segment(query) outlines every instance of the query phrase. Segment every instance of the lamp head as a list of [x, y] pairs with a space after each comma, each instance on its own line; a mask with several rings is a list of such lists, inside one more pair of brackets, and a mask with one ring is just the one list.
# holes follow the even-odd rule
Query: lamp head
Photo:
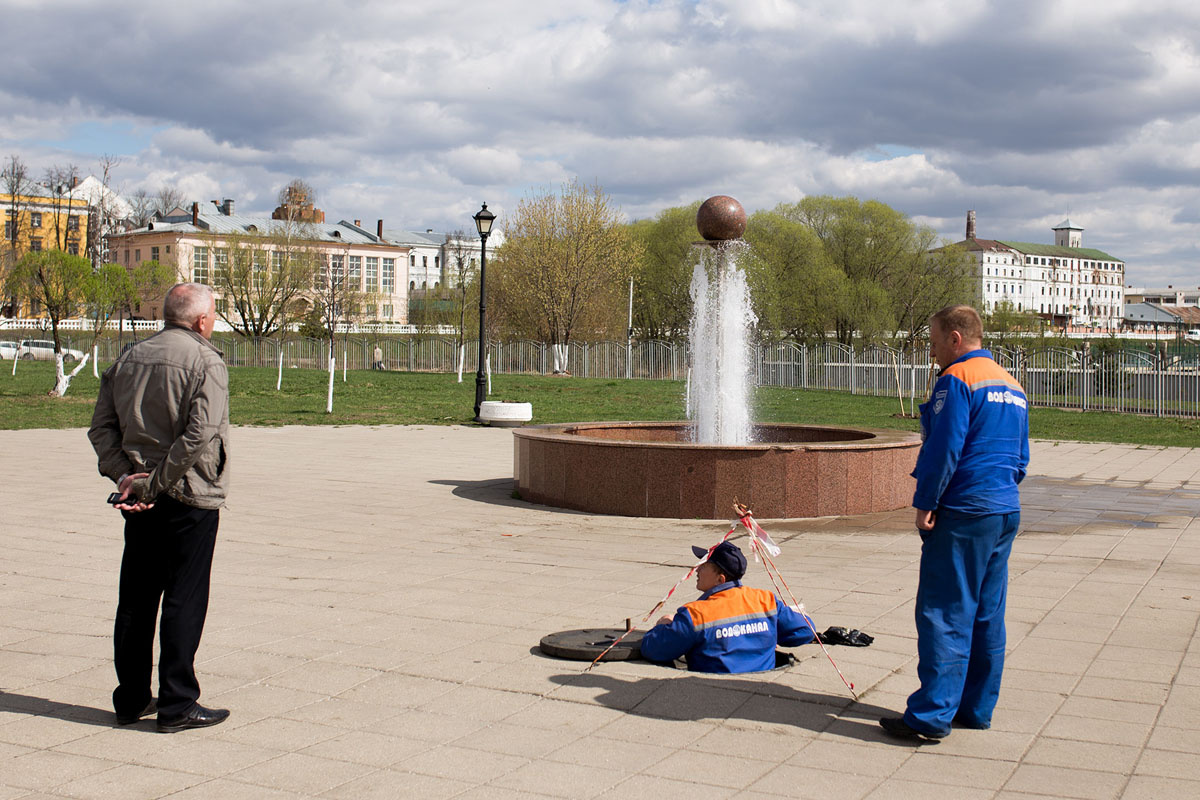
[[496, 216], [487, 209], [487, 204], [483, 203], [481, 209], [474, 217], [478, 233], [482, 238], [486, 238], [490, 234], [493, 223]]

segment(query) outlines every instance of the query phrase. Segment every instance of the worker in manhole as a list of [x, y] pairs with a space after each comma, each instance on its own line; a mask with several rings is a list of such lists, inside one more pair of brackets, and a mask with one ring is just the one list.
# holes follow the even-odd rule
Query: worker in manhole
[[[747, 566], [746, 557], [735, 544], [725, 541], [715, 547], [708, 559], [697, 570], [696, 588], [703, 593], [697, 600], [680, 607], [675, 615], [662, 617], [642, 638], [640, 646], [642, 657], [655, 662], [671, 662], [683, 656], [690, 671], [717, 673], [739, 673], [769, 670], [777, 667], [776, 646], [794, 647], [814, 641], [814, 633], [803, 614], [785, 604], [769, 591], [741, 585]], [[708, 549], [692, 546], [697, 558], [703, 558]]]

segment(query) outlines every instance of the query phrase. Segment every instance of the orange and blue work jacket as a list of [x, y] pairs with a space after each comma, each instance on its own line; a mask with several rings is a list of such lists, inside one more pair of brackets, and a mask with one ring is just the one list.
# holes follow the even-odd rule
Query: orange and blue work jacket
[[685, 655], [689, 671], [717, 673], [739, 673], [775, 669], [775, 648], [777, 643], [789, 647], [802, 645], [815, 639], [813, 633], [804, 616], [781, 602], [769, 591], [742, 586], [739, 580], [721, 584], [702, 594], [699, 599], [680, 607], [669, 625], [657, 625], [644, 634], [640, 647], [642, 656], [652, 661], [668, 662]]
[[947, 509], [969, 515], [1003, 514], [1020, 511], [1018, 485], [1025, 476], [1029, 460], [1027, 397], [1019, 383], [993, 360], [989, 351], [981, 349], [967, 353], [942, 370], [929, 400], [920, 406], [922, 445], [912, 476], [918, 481], [913, 501], [914, 508], [932, 511]]

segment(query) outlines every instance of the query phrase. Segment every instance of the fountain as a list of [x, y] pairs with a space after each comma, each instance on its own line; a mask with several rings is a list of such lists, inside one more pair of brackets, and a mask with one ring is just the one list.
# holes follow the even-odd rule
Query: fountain
[[749, 247], [740, 238], [746, 223], [745, 211], [735, 199], [724, 195], [710, 198], [698, 210], [697, 225], [703, 239], [690, 287], [694, 308], [690, 336], [692, 358], [687, 403], [690, 422], [590, 422], [532, 426], [514, 431], [514, 474], [517, 491], [527, 501], [595, 513], [650, 517], [728, 519], [735, 499], [751, 507], [759, 518], [785, 518], [851, 514], [898, 509], [910, 503], [914, 486], [911, 473], [920, 443], [915, 433], [791, 424], [754, 425], [751, 420], [750, 396], [755, 355], [750, 336], [755, 322], [745, 276], [739, 262]]

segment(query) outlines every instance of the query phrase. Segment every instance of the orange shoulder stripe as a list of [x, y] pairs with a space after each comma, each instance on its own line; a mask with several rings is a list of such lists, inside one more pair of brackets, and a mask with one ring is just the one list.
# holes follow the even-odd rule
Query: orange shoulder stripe
[[953, 364], [945, 370], [943, 374], [949, 374], [961, 380], [973, 391], [979, 388], [990, 386], [1004, 386], [1024, 393], [1023, 388], [1007, 371], [993, 360], [981, 357], [977, 357]]
[[712, 626], [732, 623], [746, 619], [755, 619], [774, 615], [777, 611], [774, 594], [765, 590], [747, 587], [735, 587], [735, 588], [718, 593], [705, 600], [699, 600], [684, 604], [691, 616], [694, 626], [697, 630]]

